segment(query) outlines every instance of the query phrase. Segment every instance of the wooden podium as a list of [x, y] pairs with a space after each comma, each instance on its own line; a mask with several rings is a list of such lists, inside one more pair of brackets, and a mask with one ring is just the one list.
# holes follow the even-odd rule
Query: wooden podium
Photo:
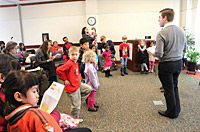
[[[138, 53], [137, 48], [138, 50], [138, 44], [140, 40], [128, 40], [127, 43], [130, 43], [132, 47], [132, 60], [129, 60], [128, 58], [127, 67], [128, 69], [134, 72], [140, 72], [140, 64], [138, 64]], [[153, 40], [146, 40], [145, 43], [146, 43], [146, 47], [149, 47], [151, 41], [155, 41]], [[131, 53], [130, 54], [131, 56]]]

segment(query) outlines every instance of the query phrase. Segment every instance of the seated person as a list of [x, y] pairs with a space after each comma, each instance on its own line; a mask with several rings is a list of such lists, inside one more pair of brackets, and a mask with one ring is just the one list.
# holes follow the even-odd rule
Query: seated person
[[53, 81], [57, 81], [57, 76], [56, 72], [55, 63], [54, 63], [52, 58], [49, 57], [51, 46], [51, 45], [48, 40], [46, 41], [43, 42], [43, 43], [37, 51], [36, 54], [36, 60], [40, 67], [41, 67], [45, 70], [47, 70], [49, 75], [49, 79], [50, 85], [51, 85]]
[[[38, 71], [33, 71], [33, 74], [36, 76], [40, 83], [39, 82], [40, 96], [40, 100], [39, 100], [40, 102], [44, 93], [48, 87], [49, 85], [47, 77], [45, 73], [43, 72], [45, 71], [40, 70]], [[17, 65], [15, 66], [17, 70], [26, 70], [24, 69], [26, 68], [22, 67], [21, 66], [18, 59], [17, 59], [12, 55], [15, 55], [17, 50], [17, 43], [12, 41], [11, 41], [7, 43], [6, 48], [7, 49], [5, 49], [7, 53], [6, 55], [15, 60], [17, 60]]]
[[[107, 42], [108, 43], [111, 51], [111, 58], [114, 58], [115, 54], [115, 52], [114, 43], [110, 40], [106, 40], [106, 38], [103, 34], [100, 38], [100, 41], [102, 42], [98, 43], [98, 49], [102, 50], [101, 51], [101, 53], [98, 57], [100, 66], [100, 70], [104, 71], [103, 59], [103, 55], [102, 54], [104, 50], [104, 46]], [[112, 65], [115, 71], [117, 68], [117, 66], [113, 60], [110, 61], [112, 61]]]
[[5, 42], [4, 41], [0, 41], [0, 53], [3, 53], [3, 51], [5, 48]]
[[63, 45], [63, 53], [64, 51], [63, 55], [64, 53], [63, 59], [66, 63], [67, 60], [69, 60], [69, 55], [68, 57], [69, 52], [69, 48], [74, 45], [73, 43], [69, 42], [68, 38], [67, 37], [63, 37], [64, 44]]
[[57, 52], [58, 50], [62, 50], [60, 46], [58, 46], [58, 42], [56, 40], [55, 42], [54, 40], [53, 45], [51, 48], [51, 52]]
[[6, 131], [7, 129], [7, 123], [5, 119], [5, 115], [3, 111], [4, 111], [5, 101], [5, 95], [3, 91], [2, 85], [9, 72], [12, 70], [17, 70], [18, 60], [14, 59], [13, 59], [7, 55], [3, 54], [0, 54], [0, 112], [1, 110], [0, 115], [0, 131], [3, 132], [1, 131]]
[[5, 53], [6, 54], [12, 58], [15, 59], [19, 60], [18, 61], [17, 69], [20, 69], [25, 70], [24, 67], [21, 67], [20, 58], [16, 58], [15, 55], [17, 54], [18, 46], [17, 48], [17, 43], [12, 41], [10, 41], [6, 44]]
[[20, 62], [24, 62], [22, 63], [25, 64], [25, 58], [24, 53], [26, 53], [26, 49], [24, 43], [19, 43], [19, 48], [17, 52], [18, 53], [20, 58]]

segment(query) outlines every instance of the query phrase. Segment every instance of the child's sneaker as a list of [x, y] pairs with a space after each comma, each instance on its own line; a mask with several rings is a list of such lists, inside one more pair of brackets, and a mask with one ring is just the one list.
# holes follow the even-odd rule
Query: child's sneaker
[[83, 119], [76, 119], [80, 122], [78, 123], [82, 123], [83, 121]]
[[95, 109], [96, 108], [100, 108], [99, 107], [97, 104], [94, 104]]
[[99, 111], [98, 110], [98, 109], [94, 107], [92, 108], [88, 108], [88, 111], [95, 112]]

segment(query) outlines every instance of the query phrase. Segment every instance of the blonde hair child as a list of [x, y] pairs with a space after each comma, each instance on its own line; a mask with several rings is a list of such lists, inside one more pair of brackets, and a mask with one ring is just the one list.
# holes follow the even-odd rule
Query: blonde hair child
[[91, 86], [92, 90], [89, 95], [88, 98], [88, 111], [90, 111], [94, 112], [98, 111], [99, 106], [96, 104], [94, 99], [95, 97], [95, 92], [96, 90], [99, 86], [99, 81], [98, 79], [96, 67], [94, 66], [95, 60], [95, 58], [96, 54], [91, 50], [88, 51], [83, 54], [83, 61], [85, 64], [85, 68], [84, 72], [85, 76], [85, 83]]

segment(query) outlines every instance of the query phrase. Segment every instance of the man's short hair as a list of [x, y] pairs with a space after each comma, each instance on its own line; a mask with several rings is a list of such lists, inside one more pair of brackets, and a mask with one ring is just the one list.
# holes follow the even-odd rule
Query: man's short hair
[[63, 42], [65, 38], [66, 38], [68, 37], [63, 37]]
[[79, 52], [79, 48], [75, 46], [71, 46], [69, 49], [69, 53], [74, 52], [72, 51], [76, 52]]
[[102, 35], [100, 38], [100, 41], [104, 41], [102, 40], [106, 38], [105, 35]]
[[165, 18], [163, 17], [167, 16], [167, 20], [170, 22], [173, 21], [175, 12], [174, 11], [174, 10], [170, 8], [166, 8], [162, 10], [158, 13], [161, 13], [162, 18]]
[[81, 38], [80, 41], [81, 46], [82, 45], [87, 42], [88, 42], [90, 41], [85, 38]]

